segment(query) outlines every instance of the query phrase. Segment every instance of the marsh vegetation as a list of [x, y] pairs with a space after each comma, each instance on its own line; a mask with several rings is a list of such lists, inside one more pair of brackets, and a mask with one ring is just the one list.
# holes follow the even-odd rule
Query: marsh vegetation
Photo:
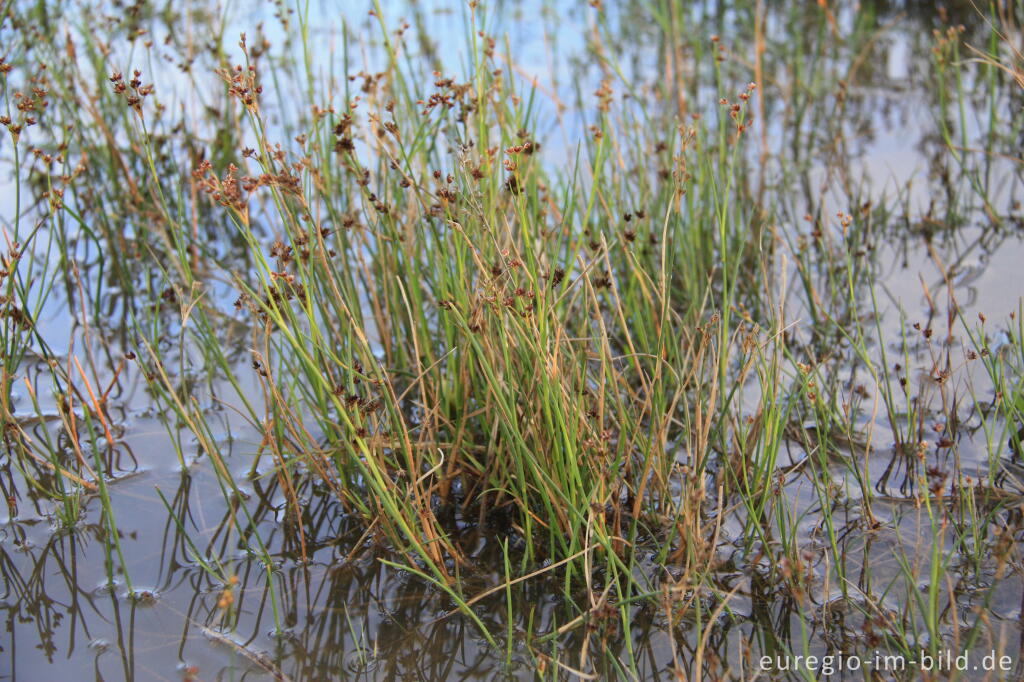
[[[1019, 272], [1024, 253], [1024, 70], [1021, 3], [886, 2], [407, 2], [243, 4], [13, 0], [0, 4], [0, 226], [0, 368], [3, 674], [13, 679], [137, 679], [533, 679], [819, 679], [819, 669], [761, 670], [763, 657], [996, 655], [1013, 663], [988, 679], [1019, 679], [1023, 671], [1024, 537], [1024, 293]], [[835, 678], [871, 679], [864, 669], [837, 671]], [[883, 674], [917, 680], [920, 669]]]

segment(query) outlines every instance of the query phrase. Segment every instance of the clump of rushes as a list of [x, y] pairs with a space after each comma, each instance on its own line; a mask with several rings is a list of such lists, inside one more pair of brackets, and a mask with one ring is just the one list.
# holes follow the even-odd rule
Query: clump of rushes
[[[168, 208], [164, 227], [176, 253], [161, 300], [192, 320], [180, 338], [203, 347], [236, 387], [254, 381], [263, 393], [248, 409], [285, 491], [295, 491], [295, 462], [329, 485], [350, 513], [359, 516], [415, 570], [459, 595], [458, 576], [473, 564], [449, 532], [453, 515], [509, 534], [523, 574], [544, 562], [557, 567], [569, 596], [589, 587], [596, 571], [607, 585], [601, 607], [625, 604], [650, 591], [634, 568], [642, 551], [708, 568], [708, 466], [714, 447], [725, 446], [735, 393], [726, 389], [734, 358], [757, 364], [775, 340], [751, 328], [739, 334], [731, 321], [741, 273], [753, 263], [744, 254], [762, 245], [760, 229], [751, 230], [738, 172], [752, 84], [741, 87], [736, 104], [725, 102], [720, 120], [631, 133], [630, 145], [671, 156], [672, 169], [656, 178], [631, 178], [617, 170], [611, 153], [618, 141], [610, 82], [596, 94], [600, 119], [588, 141], [587, 184], [551, 175], [534, 132], [531, 108], [498, 64], [495, 40], [473, 29], [473, 69], [464, 80], [436, 72], [421, 81], [398, 60], [399, 44], [388, 40], [389, 70], [361, 76], [360, 93], [301, 119], [302, 132], [286, 143], [264, 112], [269, 66], [244, 37], [237, 43], [244, 61], [222, 68], [228, 117], [239, 122], [236, 137], [254, 140], [218, 167], [209, 155], [196, 163], [190, 177], [197, 209], [228, 217], [245, 249], [244, 270], [228, 260], [223, 267], [236, 288], [235, 315], [251, 328], [248, 372], [225, 359], [214, 320], [216, 305], [197, 296], [184, 221]], [[218, 455], [202, 416], [158, 354], [155, 320], [137, 325], [147, 352], [140, 360], [159, 395], [197, 437], [231, 495], [237, 483]], [[112, 90], [137, 112], [152, 89], [114, 74]], [[774, 467], [750, 437], [746, 446], [761, 462], [743, 490], [759, 487]], [[610, 210], [612, 186], [633, 199], [627, 212]], [[714, 286], [693, 282], [692, 271], [714, 273]], [[152, 155], [154, 135], [141, 129], [140, 147]], [[299, 518], [299, 501], [292, 492], [292, 514]], [[272, 235], [256, 227], [273, 223]]]

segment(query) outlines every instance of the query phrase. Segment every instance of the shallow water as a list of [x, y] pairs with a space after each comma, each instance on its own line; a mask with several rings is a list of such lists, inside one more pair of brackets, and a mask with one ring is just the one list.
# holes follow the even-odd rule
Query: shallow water
[[[224, 387], [195, 375], [193, 392], [213, 423], [228, 467], [245, 486], [247, 516], [227, 507], [208, 458], [187, 431], [157, 412], [141, 378], [130, 364], [110, 394], [116, 445], [103, 455], [111, 481], [112, 505], [126, 562], [119, 570], [143, 596], [130, 599], [124, 579], [112, 590], [107, 585], [108, 549], [98, 496], [87, 497], [76, 529], [55, 531], [54, 505], [27, 488], [15, 464], [1, 459], [3, 492], [12, 499], [0, 520], [0, 608], [6, 623], [0, 674], [4, 679], [426, 679], [531, 679], [546, 654], [564, 650], [566, 665], [577, 666], [582, 635], [575, 630], [535, 643], [575, 618], [556, 581], [534, 579], [497, 592], [472, 606], [492, 633], [511, 632], [509, 650], [492, 648], [449, 598], [382, 560], [402, 562], [371, 541], [325, 487], [301, 478], [303, 546], [266, 452], [251, 477], [263, 435], [217, 398]], [[990, 203], [1009, 219], [993, 228], [976, 208], [960, 213], [943, 205], [941, 178], [934, 177], [938, 123], [922, 115], [916, 98], [931, 97], [920, 83], [929, 73], [930, 32], [936, 19], [930, 3], [862, 3], [877, 15], [883, 38], [866, 53], [821, 57], [828, 70], [847, 73], [853, 60], [864, 70], [837, 121], [848, 142], [841, 164], [821, 153], [796, 160], [801, 183], [775, 162], [762, 170], [784, 232], [794, 237], [808, 231], [802, 215], [812, 211], [828, 218], [856, 202], [899, 205], [888, 223], [879, 226], [868, 261], [878, 288], [883, 343], [905, 368], [925, 415], [933, 418], [946, 394], [929, 380], [938, 348], [963, 356], [963, 335], [944, 326], [951, 294], [967, 319], [1003, 320], [1019, 310], [1023, 258], [1020, 160], [992, 163]], [[809, 450], [794, 433], [779, 460], [783, 492], [793, 503], [793, 531], [806, 551], [811, 575], [829, 576], [819, 518], [824, 504], [802, 472], [810, 458], [825, 458], [839, 492], [830, 502], [850, 562], [849, 585], [818, 584], [809, 652], [826, 653], [863, 628], [863, 615], [839, 603], [842, 596], [888, 584], [881, 606], [899, 614], [920, 585], [901, 585], [901, 561], [927, 560], [932, 547], [930, 524], [910, 487], [885, 414], [863, 401], [858, 422], [864, 440], [828, 454]], [[600, 69], [586, 53], [590, 14], [569, 5], [520, 2], [495, 7], [493, 33], [506, 31], [519, 75], [571, 104], [578, 83], [587, 96], [600, 84]], [[752, 670], [751, 642], [764, 630], [796, 642], [801, 637], [796, 595], [779, 593], [739, 551], [740, 511], [723, 515], [715, 582], [734, 599], [718, 615], [709, 646], [739, 680]], [[628, 638], [613, 628], [601, 633], [599, 642], [649, 680], [670, 676], [677, 655], [691, 661], [702, 634], [692, 622], [668, 632], [664, 614], [637, 606]], [[996, 637], [975, 643], [979, 651], [997, 647], [1022, 661], [1024, 636], [1019, 623], [1024, 585], [1019, 575], [996, 581], [991, 562], [960, 568], [955, 605], [965, 625], [971, 608], [984, 598]], [[109, 329], [69, 326], [67, 295], [61, 290], [49, 299], [36, 327], [59, 355], [94, 347], [96, 385], [113, 382], [119, 359], [105, 356], [95, 335], [117, 338], [119, 300], [108, 293]], [[478, 563], [462, 574], [469, 596], [502, 583], [502, 542], [510, 532], [456, 518], [457, 540]], [[444, 65], [460, 65], [465, 12], [459, 5], [385, 2], [385, 17], [416, 16], [433, 36], [437, 57]], [[937, 452], [936, 462], [956, 466], [980, 480], [1002, 469], [992, 450], [1009, 459], [1006, 447], [989, 445], [976, 408], [964, 399], [959, 447]], [[548, 163], [565, 168], [588, 119], [573, 106], [560, 113], [550, 97], [539, 97], [538, 129]], [[621, 57], [641, 82], [657, 79], [660, 57], [638, 6], [610, 12], [612, 25], [621, 26]], [[786, 111], [787, 73], [777, 73], [760, 86], [775, 95], [761, 115], [773, 145], [798, 144], [816, 134]], [[851, 463], [867, 460], [877, 498], [872, 510], [884, 529], [861, 533], [860, 491], [847, 474]], [[734, 44], [744, 38], [741, 17], [707, 2], [705, 23], [690, 28]], [[949, 394], [989, 401], [992, 387], [980, 364], [962, 363]], [[194, 557], [192, 548], [223, 563], [219, 571], [236, 577], [234, 618], [225, 623], [224, 584]], [[35, 437], [61, 437], [52, 388], [40, 384], [35, 390], [52, 421], [31, 424]], [[1024, 489], [1010, 471], [995, 488], [1012, 514], [1019, 514]], [[796, 302], [788, 312], [794, 342], [817, 343], [806, 313]], [[847, 351], [834, 359], [836, 371], [876, 391]], [[714, 85], [691, 62], [692, 76], [705, 84], [691, 112], [716, 107]], [[364, 10], [343, 13], [356, 41], [371, 45]], [[900, 333], [903, 322], [936, 328], [936, 345]], [[324, 45], [329, 44], [327, 22], [338, 13], [323, 3], [313, 16]], [[834, 16], [839, 34], [852, 32], [860, 15], [848, 6]], [[984, 102], [970, 102], [968, 136], [980, 136]], [[984, 23], [963, 7], [956, 19], [984, 36]], [[1010, 112], [1020, 105], [1020, 93], [1001, 92], [997, 107]], [[19, 384], [14, 395], [18, 411], [31, 412], [30, 394]], [[238, 11], [232, 23], [253, 33], [257, 17]], [[769, 27], [777, 31], [798, 18], [769, 12]], [[176, 77], [170, 68], [151, 77], [173, 90]], [[263, 565], [253, 536], [264, 542], [275, 563]], [[9, 185], [0, 191], [6, 221], [12, 214]], [[183, 471], [170, 441], [171, 433], [182, 439]], [[30, 382], [43, 375], [27, 361], [24, 371]], [[230, 307], [230, 286], [212, 296]], [[651, 568], [652, 587], [670, 585]], [[598, 675], [617, 673], [595, 659]], [[948, 228], [947, 209], [964, 223]], [[185, 529], [167, 513], [160, 491]], [[238, 362], [249, 362], [241, 339]], [[996, 583], [994, 594], [975, 588]]]

